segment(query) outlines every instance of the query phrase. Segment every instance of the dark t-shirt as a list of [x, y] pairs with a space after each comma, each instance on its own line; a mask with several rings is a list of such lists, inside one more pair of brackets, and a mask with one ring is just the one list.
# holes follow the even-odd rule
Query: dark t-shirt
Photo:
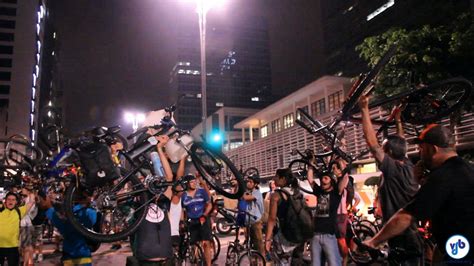
[[135, 235], [135, 256], [140, 260], [147, 260], [155, 258], [171, 258], [173, 254], [171, 238], [171, 228], [168, 216], [168, 212], [170, 204], [170, 200], [166, 197], [162, 195], [157, 203], [152, 203], [148, 206], [146, 218], [143, 221], [139, 226]]
[[419, 186], [415, 180], [413, 173], [413, 165], [407, 158], [402, 162], [393, 159], [388, 155], [386, 153], [383, 160], [379, 167], [382, 172], [381, 185], [380, 183], [378, 193], [382, 210], [383, 222], [386, 223], [396, 212], [407, 204], [413, 197], [417, 191]]
[[331, 234], [335, 234], [336, 230], [336, 223], [337, 209], [340, 203], [342, 196], [339, 194], [337, 189], [333, 189], [332, 191], [328, 192], [323, 191], [318, 185], [313, 188], [315, 194], [317, 197], [317, 204], [316, 209], [314, 213], [315, 221], [315, 232], [318, 233]]
[[443, 165], [433, 170], [427, 178], [427, 182], [421, 188], [414, 198], [404, 209], [420, 220], [432, 219], [432, 232], [442, 252], [445, 252], [445, 245], [449, 237], [456, 235], [461, 235], [465, 237], [470, 241], [471, 247], [469, 255], [472, 261], [474, 258], [474, 189], [474, 168], [459, 157], [454, 157], [445, 161]]

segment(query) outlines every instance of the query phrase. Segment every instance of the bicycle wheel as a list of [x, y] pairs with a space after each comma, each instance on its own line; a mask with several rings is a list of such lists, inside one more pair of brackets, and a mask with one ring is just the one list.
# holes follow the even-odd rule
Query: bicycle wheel
[[13, 166], [28, 166], [32, 168], [43, 159], [43, 152], [38, 148], [31, 143], [29, 139], [21, 135], [15, 135], [10, 137], [6, 143], [4, 152], [5, 152], [4, 158], [6, 159], [6, 164]]
[[358, 239], [362, 242], [365, 240], [372, 238], [374, 236], [374, 232], [365, 228], [364, 229], [360, 229], [355, 232], [356, 236], [353, 236], [349, 244], [349, 256], [353, 262], [354, 261], [357, 264], [365, 264], [369, 265], [374, 262], [373, 259], [369, 253], [365, 251], [360, 251], [354, 241], [354, 239]]
[[181, 261], [179, 265], [184, 265], [182, 266], [189, 265], [206, 265], [204, 255], [203, 249], [197, 244], [190, 244], [186, 250], [185, 256], [181, 258]]
[[212, 255], [211, 253], [212, 261], [213, 262], [215, 262], [218, 258], [220, 253], [221, 247], [220, 241], [218, 237], [214, 234], [212, 234], [211, 249]]
[[462, 106], [468, 99], [472, 89], [472, 85], [469, 81], [462, 78], [454, 78], [452, 79], [444, 80], [430, 85], [426, 87], [418, 90], [406, 98], [406, 106], [402, 113], [402, 119], [408, 123], [422, 125], [438, 121], [442, 118], [447, 116]]
[[288, 167], [296, 178], [298, 179], [298, 182], [300, 190], [306, 193], [312, 194], [313, 192], [311, 186], [306, 180], [307, 180], [307, 176], [308, 170], [311, 165], [308, 161], [301, 159], [298, 159], [291, 161]]
[[230, 223], [224, 218], [218, 218], [216, 221], [216, 228], [219, 233], [220, 234], [222, 234], [226, 235], [230, 233], [232, 229], [232, 227]]
[[245, 254], [241, 255], [238, 261], [238, 265], [241, 266], [249, 266], [247, 265], [256, 266], [264, 266], [265, 264], [265, 260], [263, 256], [263, 255], [256, 251], [253, 251], [252, 249], [252, 251], [244, 253]]
[[228, 247], [227, 253], [226, 256], [225, 265], [236, 265], [237, 261], [238, 263], [239, 254], [237, 250], [237, 249], [233, 243], [230, 243]]
[[228, 198], [237, 199], [243, 195], [245, 189], [242, 175], [233, 164], [221, 151], [214, 149], [203, 143], [196, 142], [191, 146], [190, 155], [194, 165], [200, 174], [212, 188], [216, 190], [216, 192]]
[[[81, 187], [81, 185], [77, 186], [76, 182], [72, 182], [66, 189], [64, 203], [64, 211], [67, 218], [75, 229], [85, 237], [95, 241], [104, 242], [112, 242], [124, 239], [131, 234], [136, 231], [138, 227], [146, 216], [148, 209], [148, 192], [135, 175], [130, 174], [118, 180], [117, 185], [112, 184], [108, 184], [104, 186], [86, 190]], [[82, 216], [81, 211], [86, 205], [93, 209], [102, 218], [97, 220], [100, 224], [95, 225], [93, 228], [89, 221]], [[92, 202], [95, 206], [89, 206]]]

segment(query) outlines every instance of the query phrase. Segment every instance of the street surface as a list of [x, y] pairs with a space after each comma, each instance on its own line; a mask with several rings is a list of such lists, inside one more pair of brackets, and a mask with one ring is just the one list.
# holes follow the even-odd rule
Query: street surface
[[[125, 265], [127, 256], [131, 256], [132, 254], [129, 243], [123, 243], [121, 249], [117, 250], [111, 250], [112, 243], [103, 243], [97, 252], [93, 253], [93, 265], [111, 265], [118, 266]], [[36, 265], [47, 266], [55, 266], [60, 264], [61, 253], [53, 253], [56, 246], [47, 244], [45, 245], [43, 250], [45, 258], [42, 262], [36, 264]], [[236, 236], [233, 234], [228, 236], [219, 236], [221, 244], [221, 249], [220, 254], [218, 260], [213, 265], [224, 265], [225, 261], [225, 255], [227, 251], [228, 242], [232, 241]], [[240, 237], [243, 239], [243, 236]]]

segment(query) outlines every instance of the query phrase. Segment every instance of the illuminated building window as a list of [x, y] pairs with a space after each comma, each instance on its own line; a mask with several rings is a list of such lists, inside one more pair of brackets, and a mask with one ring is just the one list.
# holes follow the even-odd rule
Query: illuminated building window
[[395, 4], [395, 0], [389, 0], [383, 5], [367, 16], [367, 21], [369, 21], [378, 15], [385, 11], [389, 8], [393, 6]]
[[253, 97], [252, 96], [251, 101], [255, 102], [258, 102], [260, 100], [259, 97]]
[[292, 127], [294, 124], [294, 118], [293, 113], [292, 113], [285, 115], [283, 118], [283, 125], [284, 129], [286, 129]]
[[329, 107], [329, 111], [332, 111], [341, 107], [342, 105], [343, 100], [342, 91], [338, 91], [338, 92], [332, 94], [328, 96]]
[[281, 131], [281, 120], [279, 119], [277, 119], [271, 122], [271, 124], [272, 132], [275, 133]]
[[268, 135], [268, 125], [264, 125], [264, 126], [260, 128], [261, 138], [267, 137]]
[[216, 102], [216, 106], [219, 107], [223, 107], [224, 105], [224, 103], [220, 102]]
[[326, 113], [326, 106], [325, 99], [323, 98], [321, 99], [316, 101], [311, 104], [311, 115], [314, 116], [319, 116], [325, 113]]
[[[299, 107], [302, 109], [307, 113], [308, 113], [308, 106], [303, 106], [305, 107]], [[301, 115], [300, 112], [297, 112], [296, 114], [296, 118], [299, 119], [301, 119]]]

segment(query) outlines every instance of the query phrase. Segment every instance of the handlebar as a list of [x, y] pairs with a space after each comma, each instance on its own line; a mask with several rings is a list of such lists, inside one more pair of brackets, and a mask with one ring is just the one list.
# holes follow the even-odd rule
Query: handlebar
[[238, 214], [243, 213], [247, 216], [253, 218], [253, 219], [257, 219], [258, 217], [254, 215], [253, 215], [247, 211], [243, 210], [239, 210], [229, 209], [224, 207], [220, 207], [219, 205], [218, 210], [218, 211], [220, 210], [222, 211], [226, 211]]

